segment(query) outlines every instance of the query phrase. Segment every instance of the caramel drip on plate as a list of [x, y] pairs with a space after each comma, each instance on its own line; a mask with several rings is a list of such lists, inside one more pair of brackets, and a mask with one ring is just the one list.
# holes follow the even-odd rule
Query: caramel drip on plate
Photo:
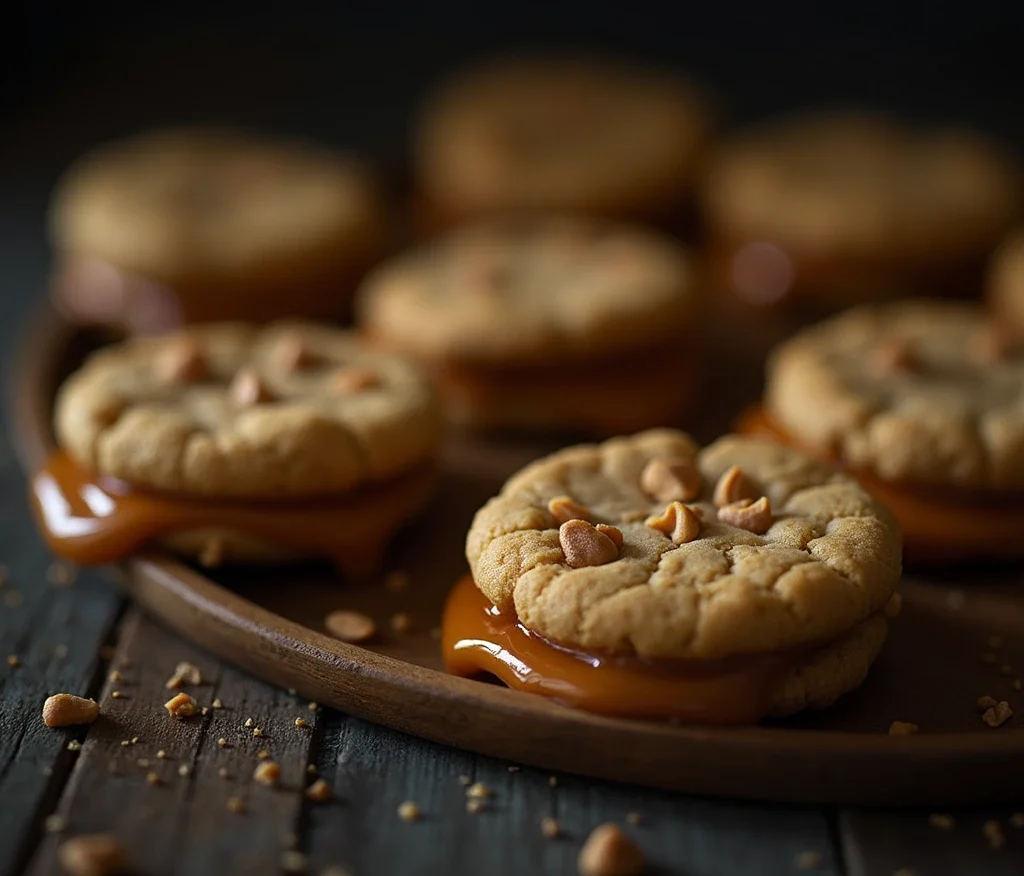
[[52, 552], [82, 565], [116, 562], [164, 535], [207, 529], [238, 531], [297, 552], [331, 559], [342, 569], [352, 566], [352, 554], [372, 554], [426, 496], [433, 475], [427, 466], [385, 483], [365, 488], [343, 497], [313, 500], [281, 501], [210, 500], [141, 492], [118, 482], [108, 482], [85, 471], [66, 454], [58, 451], [31, 481], [31, 503], [43, 536]]
[[799, 658], [799, 653], [748, 656], [712, 662], [655, 661], [588, 654], [558, 647], [525, 628], [514, 615], [499, 612], [476, 587], [468, 575], [460, 579], [449, 596], [444, 612], [442, 642], [445, 665], [451, 673], [468, 678], [488, 673], [515, 689], [543, 695], [577, 708], [607, 715], [652, 719], [678, 719], [689, 723], [744, 724], [757, 722], [769, 712], [779, 686]]

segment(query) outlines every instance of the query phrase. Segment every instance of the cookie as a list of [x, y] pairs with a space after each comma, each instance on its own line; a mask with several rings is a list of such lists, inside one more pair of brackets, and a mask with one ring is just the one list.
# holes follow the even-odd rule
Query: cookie
[[383, 264], [370, 275], [358, 294], [357, 311], [361, 327], [375, 342], [414, 357], [435, 373], [451, 419], [478, 427], [560, 427], [605, 430], [630, 426], [641, 428], [677, 419], [688, 403], [695, 366], [693, 333], [700, 306], [699, 277], [690, 253], [655, 233], [633, 227], [566, 218], [494, 221], [474, 224]]
[[932, 301], [911, 301], [867, 306], [845, 313], [804, 332], [778, 348], [769, 365], [763, 417], [750, 425], [754, 431], [774, 431], [778, 438], [827, 458], [851, 470], [899, 516], [909, 549], [938, 556], [1018, 553], [1014, 531], [1024, 531], [1024, 508], [1017, 508], [1024, 481], [1024, 348], [1005, 336], [980, 306]]
[[690, 194], [704, 152], [709, 126], [704, 102], [690, 86], [666, 75], [584, 58], [535, 58], [498, 61], [468, 72], [441, 87], [426, 103], [417, 126], [415, 157], [417, 183], [434, 226], [509, 210], [569, 210], [634, 219], [662, 219], [678, 211]]
[[[635, 672], [682, 673], [700, 677], [748, 677], [774, 665], [764, 700], [747, 710], [742, 702], [728, 707], [749, 720], [827, 703], [859, 684], [885, 638], [885, 610], [900, 574], [901, 534], [890, 513], [855, 481], [798, 451], [768, 442], [728, 435], [702, 450], [683, 432], [660, 430], [562, 450], [521, 470], [475, 515], [465, 547], [474, 582], [497, 612], [511, 615], [529, 633], [582, 659], [631, 666]], [[661, 716], [685, 712], [688, 704], [662, 703]]]
[[789, 301], [826, 310], [905, 294], [976, 293], [985, 258], [1020, 211], [1017, 171], [996, 147], [972, 133], [954, 130], [914, 130], [880, 115], [840, 114], [786, 119], [753, 132], [724, 147], [712, 162], [701, 193], [702, 208], [711, 231], [712, 260], [720, 284], [753, 305], [764, 306]]
[[93, 481], [132, 515], [189, 553], [213, 542], [220, 559], [242, 555], [248, 559], [293, 556], [312, 546], [320, 553], [348, 552], [355, 533], [370, 546], [392, 532], [426, 497], [431, 465], [440, 443], [439, 409], [428, 380], [409, 362], [367, 347], [350, 333], [306, 323], [278, 323], [263, 327], [240, 324], [207, 324], [160, 337], [140, 338], [96, 352], [61, 388], [56, 402], [55, 429], [65, 459], [61, 472], [49, 471], [50, 480], [74, 494]]
[[284, 316], [345, 316], [355, 283], [384, 247], [386, 233], [380, 196], [366, 170], [353, 160], [311, 146], [225, 130], [181, 128], [155, 131], [99, 147], [70, 166], [54, 192], [50, 215], [51, 239], [61, 264], [54, 281], [54, 296], [64, 311], [83, 320], [123, 325], [139, 331], [157, 331], [186, 322], [228, 319], [267, 320]]
[[1005, 330], [1019, 336], [1024, 336], [1024, 230], [1017, 230], [1003, 242], [991, 259], [987, 285], [987, 300], [995, 318]]

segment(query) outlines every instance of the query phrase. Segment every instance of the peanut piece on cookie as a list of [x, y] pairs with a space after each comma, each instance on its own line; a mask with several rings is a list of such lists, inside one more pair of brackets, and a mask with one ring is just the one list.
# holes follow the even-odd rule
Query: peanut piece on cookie
[[733, 465], [723, 473], [716, 484], [713, 499], [715, 506], [720, 508], [726, 505], [730, 505], [745, 499], [754, 500], [757, 496], [757, 492], [750, 480], [738, 465]]
[[99, 706], [95, 701], [65, 693], [61, 693], [49, 697], [43, 705], [42, 716], [44, 725], [51, 728], [93, 723], [99, 715]]
[[573, 568], [578, 568], [603, 565], [617, 559], [619, 549], [609, 536], [599, 531], [592, 525], [586, 521], [575, 519], [563, 523], [559, 530], [559, 539], [567, 565]]
[[897, 372], [913, 370], [919, 363], [914, 349], [908, 341], [899, 339], [892, 339], [878, 347], [873, 353], [871, 364], [875, 372], [881, 375], [889, 375]]
[[596, 530], [606, 536], [611, 540], [618, 550], [621, 550], [623, 543], [623, 534], [617, 527], [601, 523], [595, 526]]
[[567, 496], [560, 496], [549, 500], [548, 509], [556, 521], [560, 525], [570, 520], [577, 519], [589, 522], [591, 518], [591, 513], [588, 509]]
[[702, 479], [699, 471], [691, 461], [679, 458], [656, 458], [649, 461], [643, 470], [640, 480], [641, 489], [658, 502], [690, 501], [699, 494], [702, 484]]
[[678, 501], [672, 501], [662, 514], [649, 517], [644, 521], [646, 526], [661, 532], [675, 544], [679, 545], [692, 541], [698, 537], [700, 530], [700, 520], [690, 508]]
[[726, 524], [760, 535], [765, 534], [771, 526], [773, 521], [770, 503], [767, 497], [763, 496], [754, 502], [749, 499], [743, 499], [719, 508], [718, 513], [718, 519]]
[[198, 343], [191, 339], [186, 339], [166, 350], [156, 363], [156, 373], [160, 381], [166, 384], [176, 385], [202, 382], [210, 376], [208, 366]]
[[378, 375], [368, 369], [362, 368], [349, 367], [337, 369], [330, 379], [330, 386], [333, 391], [342, 395], [352, 394], [376, 387], [380, 385], [380, 379]]
[[230, 394], [235, 403], [243, 407], [248, 407], [273, 401], [273, 397], [256, 371], [245, 367], [235, 375], [230, 388]]

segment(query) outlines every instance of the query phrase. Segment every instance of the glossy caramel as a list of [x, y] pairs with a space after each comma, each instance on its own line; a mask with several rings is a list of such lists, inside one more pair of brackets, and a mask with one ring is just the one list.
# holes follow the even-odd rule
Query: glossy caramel
[[343, 570], [361, 566], [355, 558], [379, 551], [382, 543], [425, 498], [431, 484], [431, 471], [427, 467], [346, 496], [312, 501], [225, 501], [147, 493], [115, 481], [109, 481], [86, 472], [65, 453], [57, 451], [31, 482], [31, 502], [39, 527], [52, 552], [82, 565], [111, 563], [122, 559], [149, 543], [169, 534], [207, 529], [218, 529], [244, 533], [303, 555], [328, 558]]
[[475, 586], [470, 575], [460, 579], [449, 596], [444, 612], [442, 642], [445, 665], [452, 674], [467, 677], [489, 674], [515, 689], [543, 695], [577, 708], [608, 715], [650, 719], [676, 719], [690, 723], [723, 724], [745, 724], [757, 722], [769, 712], [777, 690], [797, 659], [795, 654], [759, 655], [712, 662], [649, 661], [638, 658], [592, 655], [555, 646], [523, 626], [514, 615], [500, 613]]

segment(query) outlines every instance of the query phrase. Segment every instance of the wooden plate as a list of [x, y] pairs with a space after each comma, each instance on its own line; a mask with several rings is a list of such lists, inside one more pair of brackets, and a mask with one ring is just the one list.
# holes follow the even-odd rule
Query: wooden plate
[[[124, 583], [133, 598], [185, 637], [262, 678], [349, 713], [442, 743], [536, 767], [701, 794], [794, 802], [859, 804], [962, 803], [1012, 799], [1024, 785], [1024, 694], [1012, 690], [1012, 679], [1024, 674], [1024, 593], [1019, 572], [996, 568], [938, 580], [908, 579], [903, 587], [904, 612], [892, 626], [890, 641], [865, 684], [830, 710], [751, 728], [690, 727], [598, 717], [493, 684], [452, 677], [442, 672], [435, 631], [446, 591], [464, 570], [463, 537], [473, 511], [497, 489], [506, 475], [546, 448], [524, 442], [486, 445], [463, 440], [447, 450], [444, 480], [430, 509], [393, 544], [388, 567], [409, 572], [410, 588], [394, 593], [379, 582], [354, 587], [315, 567], [224, 573], [212, 577], [160, 552], [137, 556], [122, 564]], [[52, 447], [51, 411], [55, 385], [102, 336], [72, 327], [47, 311], [37, 321], [19, 358], [9, 399], [9, 422], [26, 469], [35, 469]], [[341, 643], [322, 632], [325, 613], [344, 606], [372, 615], [386, 633], [371, 650]], [[990, 729], [980, 721], [975, 703], [982, 693], [1008, 700], [1018, 715], [1000, 729]], [[894, 719], [917, 723], [922, 732], [910, 737], [889, 737], [885, 731]], [[410, 634], [391, 635], [388, 620], [396, 612], [409, 612], [414, 625]]]

